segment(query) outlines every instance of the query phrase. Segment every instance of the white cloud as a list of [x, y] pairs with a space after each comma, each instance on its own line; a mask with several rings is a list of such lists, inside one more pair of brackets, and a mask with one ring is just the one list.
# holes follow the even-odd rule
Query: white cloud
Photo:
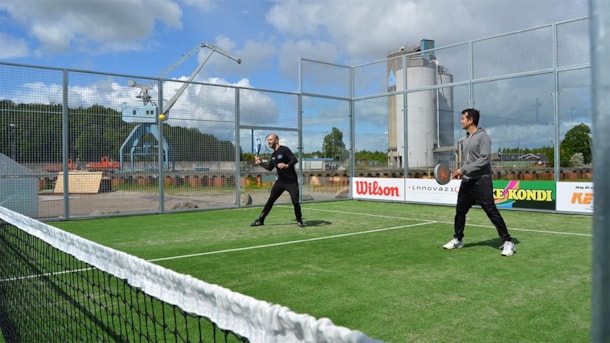
[[149, 0], [145, 2], [136, 0], [118, 1], [65, 1], [60, 4], [52, 1], [19, 1], [13, 0], [0, 5], [0, 9], [7, 11], [11, 18], [25, 27], [29, 35], [35, 38], [40, 44], [38, 50], [39, 54], [68, 52], [72, 49], [79, 51], [122, 51], [134, 49], [134, 43], [145, 41], [153, 35], [157, 22], [161, 22], [172, 28], [181, 28], [182, 24], [180, 20], [182, 13], [181, 9], [175, 2], [167, 0]]
[[188, 6], [194, 7], [204, 12], [209, 12], [216, 8], [217, 8], [217, 4], [218, 3], [213, 0], [180, 0], [180, 3], [181, 2]]
[[[85, 58], [88, 70], [92, 64], [98, 70], [154, 76], [162, 72], [153, 65], [167, 66], [167, 61], [176, 61], [186, 50], [179, 43], [198, 44], [192, 38], [207, 40], [243, 60], [241, 65], [216, 53], [195, 80], [227, 85], [229, 76], [236, 76], [235, 86], [260, 87], [264, 80], [266, 89], [277, 89], [274, 82], [281, 78], [293, 84], [281, 83], [283, 91], [297, 83], [300, 57], [346, 65], [351, 65], [379, 60], [402, 45], [416, 46], [422, 38], [433, 39], [438, 47], [588, 15], [588, 0], [275, 0], [269, 1], [247, 0], [216, 1], [210, 0], [114, 0], [100, 1], [62, 0], [59, 7], [55, 1], [4, 0], [0, 4], [0, 18], [11, 26], [0, 34], [0, 46], [12, 48], [0, 51], [1, 59], [18, 59], [36, 50], [39, 56], [61, 56], [68, 60], [79, 59], [63, 65], [82, 65]], [[116, 84], [97, 93], [97, 102], [101, 93], [120, 108], [122, 101], [134, 102], [133, 88]], [[271, 122], [275, 119], [271, 100], [252, 93], [252, 98], [245, 98], [252, 113], [259, 113]], [[515, 96], [526, 97], [525, 90], [518, 94], [502, 89], [488, 99], [505, 112], [520, 113], [510, 101]], [[57, 85], [30, 85], [32, 94], [21, 93], [23, 102], [30, 103], [42, 92], [60, 101], [61, 88]], [[70, 101], [81, 101], [85, 107], [93, 88], [71, 88]], [[189, 106], [197, 101], [197, 89], [189, 89], [178, 106]], [[223, 109], [222, 100], [231, 100], [229, 95], [220, 92], [214, 104]], [[370, 117], [371, 124], [383, 126], [384, 115]], [[195, 69], [189, 63], [182, 74], [187, 75]], [[206, 50], [197, 56], [200, 63], [207, 54]], [[383, 112], [383, 105], [379, 110], [367, 109], [366, 113]], [[143, 65], [147, 69], [136, 70], [133, 64]], [[195, 25], [186, 21], [186, 16], [197, 21]], [[459, 65], [445, 65], [458, 72]], [[495, 132], [499, 142], [504, 140], [499, 132]], [[445, 58], [440, 63], [449, 63], [451, 59]], [[169, 89], [165, 97], [172, 97]], [[329, 115], [322, 120], [334, 119]], [[244, 23], [243, 18], [253, 20]], [[506, 139], [512, 139], [507, 131]], [[249, 16], [239, 16], [247, 12]]]
[[[307, 57], [335, 63], [351, 65], [382, 59], [388, 53], [403, 45], [417, 45], [422, 38], [435, 39], [437, 47], [588, 15], [588, 0], [582, 0], [376, 0], [275, 0], [266, 2], [246, 0], [217, 1], [209, 0], [124, 0], [94, 1], [62, 0], [60, 7], [53, 1], [4, 0], [0, 6], [13, 26], [0, 37], [0, 41], [19, 42], [26, 38], [33, 38], [28, 45], [41, 57], [55, 55], [85, 59], [95, 55], [95, 61], [86, 63], [98, 66], [111, 54], [155, 51], [156, 57], [163, 56], [165, 61], [175, 58], [184, 50], [176, 50], [180, 44], [198, 35], [204, 40], [215, 39], [214, 43], [243, 59], [244, 63], [238, 69], [228, 61], [210, 61], [210, 66], [218, 66], [220, 72], [236, 73], [242, 76], [258, 74], [267, 77], [262, 72], [280, 66], [275, 75], [296, 83], [299, 57]], [[22, 43], [13, 54], [2, 53], [9, 58], [26, 54]], [[22, 27], [23, 33], [17, 33], [16, 25]], [[186, 17], [197, 22], [185, 22]], [[104, 68], [119, 68], [115, 65]]]
[[242, 62], [239, 68], [239, 73], [248, 74], [256, 71], [272, 69], [275, 65], [274, 58], [277, 54], [278, 48], [271, 43], [272, 42], [252, 40], [248, 40], [244, 42], [242, 47], [235, 50], [235, 54], [241, 58], [242, 58]]
[[447, 45], [521, 29], [529, 28], [575, 17], [588, 15], [588, 2], [584, 0], [565, 1], [545, 0], [498, 0], [490, 1], [472, 0], [438, 1], [424, 0], [398, 1], [394, 0], [379, 0], [375, 1], [361, 0], [344, 1], [314, 0], [302, 1], [293, 0], [289, 1], [276, 1], [274, 6], [270, 9], [266, 18], [273, 27], [289, 39], [301, 39], [315, 37], [319, 40], [325, 40], [347, 55], [354, 61], [365, 61], [383, 58], [386, 53], [406, 44], [417, 44], [424, 38], [436, 40], [437, 45]]
[[323, 61], [332, 61], [336, 60], [339, 54], [337, 50], [336, 46], [326, 41], [296, 40], [298, 41], [286, 41], [281, 47], [278, 55], [279, 61], [279, 68], [282, 75], [289, 77], [293, 79], [298, 79], [298, 66], [300, 58], [305, 58]]
[[0, 33], [0, 46], [5, 47], [0, 50], [0, 59], [9, 59], [23, 57], [29, 55], [29, 49], [25, 40], [9, 36], [1, 32]]

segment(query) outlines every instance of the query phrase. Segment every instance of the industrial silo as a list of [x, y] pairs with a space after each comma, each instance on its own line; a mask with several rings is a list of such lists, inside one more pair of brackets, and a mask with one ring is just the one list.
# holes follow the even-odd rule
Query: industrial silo
[[404, 92], [404, 84], [403, 56], [407, 56], [406, 65], [407, 108], [407, 148], [404, 147], [404, 119], [403, 113], [404, 103], [402, 94], [391, 96], [388, 102], [389, 125], [388, 130], [388, 161], [390, 166], [402, 167], [407, 153], [409, 168], [429, 168], [434, 166], [438, 160], [439, 147], [452, 146], [454, 125], [452, 106], [453, 99], [451, 88], [416, 91], [411, 90], [429, 87], [451, 82], [453, 77], [437, 62], [433, 54], [424, 51], [433, 48], [433, 41], [423, 40], [419, 48], [408, 50], [403, 48], [388, 55], [388, 91]]

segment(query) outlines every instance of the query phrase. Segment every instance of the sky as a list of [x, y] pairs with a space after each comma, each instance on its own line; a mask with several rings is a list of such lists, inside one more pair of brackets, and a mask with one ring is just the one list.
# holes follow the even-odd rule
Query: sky
[[[572, 19], [589, 16], [588, 0], [195, 0], [3, 0], [0, 4], [0, 61], [14, 63], [154, 77], [176, 62], [179, 58], [202, 43], [212, 44], [241, 59], [241, 65], [215, 54], [194, 80], [199, 81], [271, 90], [298, 91], [299, 58], [305, 58], [351, 66], [384, 59], [388, 54], [402, 46], [416, 47], [422, 39], [431, 39], [440, 47]], [[169, 78], [183, 78], [191, 73], [198, 64], [194, 57], [163, 77]], [[206, 55], [201, 53], [196, 57], [201, 61]]]

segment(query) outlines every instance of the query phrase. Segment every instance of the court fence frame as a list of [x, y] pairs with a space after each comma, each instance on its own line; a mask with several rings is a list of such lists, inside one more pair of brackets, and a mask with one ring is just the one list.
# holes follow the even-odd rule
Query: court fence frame
[[[299, 90], [295, 92], [250, 88], [228, 85], [193, 82], [165, 120], [125, 116], [134, 106], [135, 89], [126, 86], [133, 80], [157, 90], [158, 111], [163, 114], [164, 94], [171, 94], [183, 85], [181, 80], [0, 62], [0, 152], [5, 162], [0, 170], [1, 204], [40, 219], [52, 220], [255, 206], [264, 205], [275, 174], [252, 164], [254, 139], [275, 131], [299, 156], [298, 169], [302, 201], [327, 201], [353, 198], [350, 180], [355, 177], [386, 178], [430, 178], [430, 169], [438, 161], [457, 162], [456, 148], [460, 132], [455, 119], [463, 107], [494, 108], [487, 89], [517, 88], [539, 83], [529, 93], [548, 93], [548, 98], [536, 99], [534, 112], [517, 128], [535, 125], [550, 134], [544, 147], [554, 152], [542, 168], [525, 160], [513, 161], [532, 152], [524, 146], [526, 131], [513, 133], [507, 144], [518, 147], [516, 152], [499, 151], [493, 155], [495, 177], [526, 179], [528, 175], [551, 182], [592, 180], [591, 163], [586, 157], [575, 167], [562, 167], [561, 142], [573, 117], [591, 119], [591, 100], [585, 98], [583, 108], [564, 108], [571, 98], [590, 91], [589, 17], [571, 20], [437, 48], [423, 41], [421, 47], [401, 48], [381, 60], [355, 66], [347, 66], [301, 58], [299, 65]], [[383, 140], [363, 148], [358, 144], [375, 135], [366, 129], [381, 121], [380, 130], [387, 135]], [[388, 159], [380, 164], [356, 156], [370, 150], [382, 151]], [[419, 70], [428, 74], [426, 83], [410, 74]], [[433, 113], [434, 120], [421, 124], [422, 113]], [[23, 181], [35, 184], [35, 190], [24, 192]], [[492, 115], [493, 120], [510, 122], [513, 118]], [[584, 35], [585, 40], [572, 39], [574, 35]], [[548, 106], [546, 112], [537, 112], [541, 106]], [[523, 101], [533, 100], [524, 93]], [[499, 111], [510, 116], [516, 112]]]

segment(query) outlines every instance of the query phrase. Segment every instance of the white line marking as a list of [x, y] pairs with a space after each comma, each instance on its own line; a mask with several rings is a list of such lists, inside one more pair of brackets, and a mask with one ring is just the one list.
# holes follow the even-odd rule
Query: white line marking
[[[242, 251], [287, 245], [337, 238], [352, 236], [371, 233], [414, 227], [438, 223], [444, 224], [453, 225], [453, 222], [443, 221], [433, 221], [415, 218], [395, 216], [375, 214], [334, 210], [311, 208], [307, 210], [335, 213], [373, 217], [393, 219], [419, 221], [422, 223], [383, 228], [371, 230], [333, 235], [293, 241], [268, 244], [246, 247], [229, 249], [207, 252], [191, 254], [169, 257], [150, 259], [149, 262], [154, 262], [202, 256], [218, 254], [230, 252]], [[539, 233], [548, 234], [566, 235], [577, 236], [592, 237], [592, 234], [575, 233], [516, 228], [509, 227], [509, 231], [518, 231]], [[494, 225], [467, 224], [467, 226], [473, 227], [490, 228], [494, 228]], [[278, 207], [292, 208], [292, 205], [275, 205]]]
[[52, 272], [40, 274], [30, 275], [18, 277], [13, 277], [4, 279], [0, 279], [0, 283], [4, 282], [15, 281], [24, 280], [46, 276], [52, 276], [65, 274], [83, 271], [96, 270], [92, 267], [88, 267], [90, 268], [84, 268], [69, 270], [57, 272]]
[[[324, 212], [341, 213], [345, 214], [367, 216], [376, 217], [380, 217], [394, 219], [401, 219], [419, 221], [423, 221], [423, 219], [412, 218], [408, 217], [402, 217], [382, 215], [353, 212], [333, 210], [322, 209], [312, 208], [308, 208], [308, 210], [322, 211]], [[508, 227], [509, 231], [517, 231], [530, 232], [550, 234], [567, 235], [577, 236], [592, 237], [592, 234], [582, 233], [564, 232], [541, 230], [520, 228]], [[467, 226], [489, 228], [495, 228], [493, 225], [467, 224]], [[445, 221], [435, 221], [438, 223], [453, 225], [453, 222]]]
[[325, 212], [336, 213], [344, 214], [359, 215], [372, 217], [376, 217], [394, 219], [414, 220], [415, 221], [425, 221], [427, 220], [416, 218], [402, 217], [385, 215], [373, 214], [354, 212], [343, 211], [333, 210], [324, 209], [310, 208], [306, 208], [309, 210], [321, 211]]
[[151, 259], [147, 261], [151, 262], [155, 262], [159, 261], [202, 256], [230, 252], [243, 251], [271, 247], [281, 246], [294, 244], [308, 242], [331, 239], [379, 232], [408, 228], [425, 225], [436, 223], [436, 221], [428, 221], [428, 222], [406, 225], [383, 228], [364, 231], [341, 234], [299, 240], [276, 243], [253, 246], [247, 247], [228, 249], [209, 252], [199, 253], [170, 257]]
[[[534, 233], [565, 235], [578, 236], [591, 237], [594, 235], [590, 234], [583, 233], [563, 232], [553, 231], [539, 230], [533, 229], [515, 228], [509, 227], [508, 230], [511, 231], [536, 232]], [[489, 225], [467, 224], [467, 226], [479, 227], [490, 228], [495, 228], [494, 226], [490, 225]]]

